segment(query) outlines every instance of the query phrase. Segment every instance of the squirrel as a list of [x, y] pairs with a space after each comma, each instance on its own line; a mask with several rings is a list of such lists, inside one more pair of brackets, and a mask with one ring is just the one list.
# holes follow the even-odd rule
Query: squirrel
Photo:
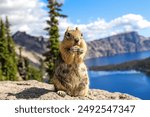
[[60, 47], [59, 49], [61, 53], [61, 55], [66, 64], [71, 64], [75, 62], [78, 64], [78, 63], [82, 63], [84, 59], [85, 55], [87, 51], [87, 47], [86, 43], [83, 38], [83, 34], [81, 33], [77, 27], [76, 26], [76, 30], [69, 30], [69, 27], [68, 27], [63, 40], [61, 44], [60, 43]]
[[67, 94], [71, 96], [87, 96], [89, 87], [89, 79], [88, 75], [87, 68], [84, 62], [84, 58], [86, 54], [87, 50], [87, 46], [82, 34], [77, 27], [75, 30], [70, 30], [68, 27], [65, 33], [63, 41], [61, 43], [59, 48], [62, 61], [59, 63], [55, 70], [54, 76], [53, 78], [53, 82], [58, 94], [63, 97]]

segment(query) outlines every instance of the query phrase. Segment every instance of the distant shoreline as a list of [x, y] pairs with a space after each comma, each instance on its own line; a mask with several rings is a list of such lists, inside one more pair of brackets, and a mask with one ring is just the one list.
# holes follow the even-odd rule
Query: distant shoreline
[[89, 70], [92, 71], [120, 71], [133, 70], [140, 71], [148, 75], [150, 75], [150, 57], [142, 60], [135, 60], [127, 62], [121, 63], [122, 64], [117, 64], [102, 66], [93, 66], [89, 67]]

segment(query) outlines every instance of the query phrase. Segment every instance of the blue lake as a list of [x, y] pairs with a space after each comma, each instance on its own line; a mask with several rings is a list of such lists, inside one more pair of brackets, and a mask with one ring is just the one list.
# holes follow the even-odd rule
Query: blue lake
[[[150, 76], [148, 76], [143, 73], [135, 71], [131, 70], [133, 71], [89, 71], [90, 83], [90, 88], [98, 89], [102, 89], [107, 90], [111, 92], [120, 92], [130, 94], [137, 97], [142, 98], [140, 99], [150, 100]], [[147, 52], [142, 52], [126, 54], [123, 54], [110, 57], [104, 57], [100, 58], [92, 59], [86, 61], [87, 66], [107, 65], [112, 64], [116, 64], [124, 62], [133, 60], [137, 60], [145, 58], [150, 57], [150, 51], [145, 51]]]
[[143, 52], [129, 53], [125, 54], [121, 54], [113, 56], [105, 57], [103, 57], [91, 59], [86, 60], [86, 64], [89, 66], [100, 66], [112, 64], [117, 64], [125, 62], [134, 60], [138, 60], [150, 57], [150, 51], [145, 51]]

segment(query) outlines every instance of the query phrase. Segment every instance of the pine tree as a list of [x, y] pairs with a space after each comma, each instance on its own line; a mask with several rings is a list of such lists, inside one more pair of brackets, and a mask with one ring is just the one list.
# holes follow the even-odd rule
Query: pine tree
[[[28, 72], [27, 74], [28, 66], [28, 61], [26, 61], [27, 59], [22, 56], [22, 49], [24, 48], [20, 47], [19, 48], [19, 54], [18, 63], [17, 68], [18, 66], [18, 71], [23, 80], [27, 80], [28, 78]], [[25, 62], [26, 62], [26, 63], [25, 64]]]
[[40, 67], [39, 65], [40, 72], [42, 76], [42, 80], [45, 73], [45, 71], [44, 60], [42, 59], [38, 60], [40, 61]]
[[59, 35], [58, 20], [59, 17], [66, 17], [66, 16], [60, 13], [62, 4], [57, 2], [57, 0], [48, 0], [48, 8], [50, 9], [48, 13], [49, 13], [49, 15], [50, 19], [48, 20], [47, 21], [48, 27], [45, 29], [48, 31], [49, 39], [49, 43], [47, 47], [49, 50], [49, 51], [45, 53], [45, 55], [46, 59], [45, 59], [47, 67], [47, 71], [48, 73], [50, 78], [50, 82], [51, 82], [51, 78], [53, 77], [55, 66], [56, 60], [58, 59], [59, 53], [59, 37], [60, 37]]
[[[0, 55], [0, 81], [4, 80], [3, 79], [2, 69], [1, 60], [1, 52]], [[1, 33], [1, 18], [0, 20], [0, 35]], [[1, 51], [1, 41], [0, 43], [0, 53]], [[1, 35], [0, 37], [0, 42], [1, 40]]]
[[[1, 60], [0, 63], [0, 82], [3, 78], [1, 77], [3, 77], [2, 72], [2, 68], [1, 70], [2, 65], [1, 64]], [[0, 20], [0, 34], [1, 32], [1, 18]], [[1, 38], [0, 36], [0, 40], [1, 42]], [[1, 46], [0, 49], [1, 51]], [[0, 57], [1, 59], [1, 55]], [[0, 42], [0, 44], [1, 44], [1, 43]]]
[[5, 25], [1, 18], [0, 23], [1, 21], [0, 26], [0, 71], [1, 69], [0, 74], [2, 75], [2, 79], [0, 79], [1, 80], [17, 80], [17, 76], [16, 78], [17, 72], [17, 65], [15, 55], [14, 45], [13, 42], [10, 32], [8, 19], [6, 17], [6, 21]]
[[6, 17], [6, 23], [5, 21], [6, 30], [7, 44], [9, 58], [8, 56], [8, 60], [9, 74], [8, 78], [9, 76], [9, 80], [17, 80], [17, 72], [18, 74], [17, 65], [16, 54], [15, 49], [15, 45], [10, 32], [10, 25], [8, 19], [8, 17]]
[[3, 79], [2, 71], [1, 68], [1, 64], [0, 67], [0, 81], [4, 80]]
[[7, 63], [7, 59], [9, 56], [8, 57], [7, 44], [6, 33], [5, 26], [2, 19], [1, 18], [0, 25], [0, 62], [2, 75], [6, 78], [3, 80], [8, 80], [7, 73], [7, 68], [8, 68], [6, 64]]

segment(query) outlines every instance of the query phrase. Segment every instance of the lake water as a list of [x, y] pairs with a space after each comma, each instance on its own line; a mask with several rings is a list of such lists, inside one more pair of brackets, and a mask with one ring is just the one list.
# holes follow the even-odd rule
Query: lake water
[[[90, 83], [90, 88], [98, 89], [102, 89], [107, 90], [111, 92], [120, 92], [130, 94], [139, 98], [147, 100], [148, 98], [150, 101], [150, 76], [148, 76], [143, 73], [135, 71], [96, 71], [89, 71]], [[98, 65], [102, 65], [115, 64], [124, 62], [132, 60], [142, 59], [145, 58], [150, 57], [150, 51], [145, 51], [147, 52], [142, 52], [126, 54], [116, 55], [117, 56], [99, 58], [93, 59], [86, 61], [87, 65], [89, 66]]]
[[114, 56], [105, 57], [90, 59], [86, 60], [86, 64], [89, 66], [100, 66], [112, 64], [116, 64], [125, 62], [133, 60], [138, 60], [150, 57], [150, 51], [145, 51], [143, 52], [129, 53], [116, 55]]

